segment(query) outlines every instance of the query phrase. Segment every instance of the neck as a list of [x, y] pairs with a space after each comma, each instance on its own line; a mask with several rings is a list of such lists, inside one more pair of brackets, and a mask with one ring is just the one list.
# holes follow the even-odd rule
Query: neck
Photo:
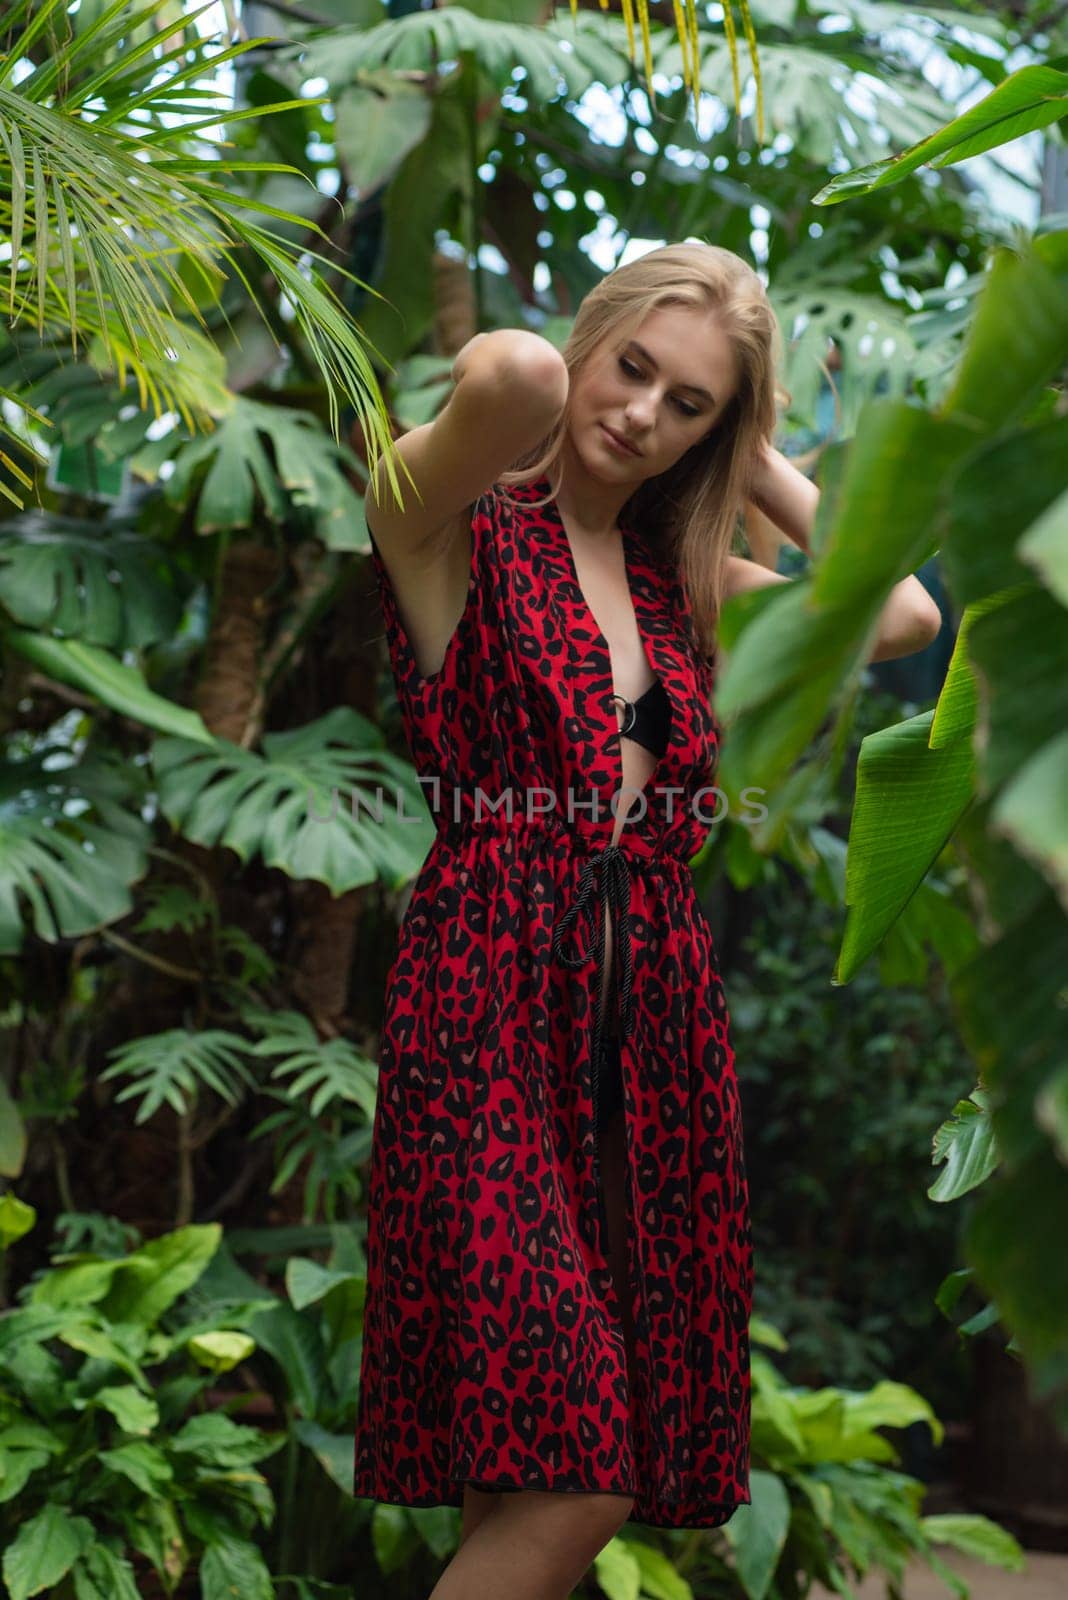
[[556, 497], [558, 508], [570, 526], [593, 540], [613, 540], [620, 538], [619, 521], [620, 513], [636, 487], [635, 483], [617, 484], [597, 479], [589, 473], [567, 439], [563, 449], [564, 468], [559, 492]]

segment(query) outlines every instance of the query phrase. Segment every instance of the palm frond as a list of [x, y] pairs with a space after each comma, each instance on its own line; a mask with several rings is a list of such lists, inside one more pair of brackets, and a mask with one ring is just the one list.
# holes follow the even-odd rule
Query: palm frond
[[[147, 5], [131, 19], [125, 0], [115, 0], [76, 40], [62, 39], [47, 61], [13, 83], [13, 64], [30, 59], [29, 48], [63, 12], [63, 0], [46, 0], [38, 7], [18, 4], [7, 23], [29, 17], [0, 66], [0, 139], [7, 157], [6, 183], [0, 174], [0, 226], [12, 243], [6, 308], [13, 321], [29, 313], [40, 336], [61, 317], [76, 350], [78, 334], [95, 336], [123, 382], [127, 363], [157, 410], [174, 407], [189, 420], [188, 396], [180, 396], [174, 359], [158, 360], [173, 349], [174, 306], [205, 327], [203, 315], [179, 268], [191, 260], [208, 281], [225, 279], [225, 268], [242, 280], [259, 314], [270, 324], [237, 258], [249, 253], [261, 263], [287, 298], [326, 383], [332, 430], [341, 442], [337, 387], [354, 407], [367, 439], [372, 464], [391, 439], [388, 416], [358, 330], [318, 269], [325, 268], [372, 294], [376, 292], [336, 262], [242, 216], [250, 208], [326, 239], [315, 222], [225, 188], [223, 181], [248, 171], [306, 176], [288, 164], [234, 161], [218, 143], [206, 157], [193, 150], [204, 129], [241, 118], [265, 116], [321, 104], [322, 100], [291, 100], [239, 112], [221, 103], [193, 121], [167, 122], [179, 106], [206, 93], [192, 82], [267, 40], [249, 39], [210, 57], [210, 40], [197, 39], [171, 54], [171, 70], [145, 87], [143, 58], [200, 14], [170, 20], [142, 45], [116, 53], [116, 44], [137, 18], [159, 14], [160, 0]], [[95, 69], [81, 75], [75, 70], [89, 60]]]

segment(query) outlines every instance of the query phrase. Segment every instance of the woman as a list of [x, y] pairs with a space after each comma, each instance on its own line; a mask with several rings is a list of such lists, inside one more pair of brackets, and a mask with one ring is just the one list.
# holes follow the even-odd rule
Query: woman
[[[403, 510], [378, 472], [366, 504], [390, 654], [409, 745], [434, 815], [436, 837], [413, 891], [387, 987], [369, 1193], [367, 1298], [356, 1443], [356, 1495], [409, 1505], [463, 1506], [461, 1545], [431, 1600], [562, 1600], [626, 1519], [667, 1527], [718, 1527], [749, 1499], [749, 1346], [752, 1264], [742, 1130], [727, 1010], [711, 934], [687, 868], [715, 821], [714, 771], [721, 732], [711, 707], [717, 614], [724, 595], [784, 578], [729, 553], [738, 514], [749, 501], [804, 545], [819, 495], [769, 444], [775, 423], [775, 320], [758, 275], [730, 251], [692, 242], [654, 250], [607, 276], [582, 302], [564, 353], [521, 329], [477, 335], [455, 360], [456, 388], [439, 416], [396, 442], [407, 473]], [[921, 648], [937, 630], [937, 611], [913, 577], [896, 587], [882, 615], [872, 660]]]

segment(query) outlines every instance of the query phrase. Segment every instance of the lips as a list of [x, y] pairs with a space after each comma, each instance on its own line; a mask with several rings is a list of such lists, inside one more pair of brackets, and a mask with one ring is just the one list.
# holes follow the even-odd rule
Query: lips
[[618, 433], [604, 424], [601, 425], [605, 432], [619, 445], [633, 455], [638, 456], [641, 452], [623, 436]]

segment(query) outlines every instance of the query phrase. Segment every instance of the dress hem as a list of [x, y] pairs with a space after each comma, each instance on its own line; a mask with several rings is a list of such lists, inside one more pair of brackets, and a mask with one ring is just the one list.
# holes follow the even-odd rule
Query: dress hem
[[385, 1494], [364, 1495], [356, 1492], [354, 1498], [414, 1509], [427, 1509], [445, 1507], [463, 1509], [463, 1487], [466, 1483], [483, 1492], [516, 1493], [531, 1489], [536, 1492], [578, 1495], [607, 1494], [631, 1497], [636, 1503], [625, 1521], [662, 1529], [679, 1530], [716, 1528], [729, 1521], [739, 1507], [751, 1504], [751, 1497], [725, 1502], [714, 1502], [705, 1510], [691, 1513], [679, 1512], [676, 1519], [639, 1514], [636, 1491], [612, 1486], [589, 1488], [564, 1488], [545, 1485], [531, 1485], [508, 1483], [491, 1483], [484, 1479], [455, 1479], [455, 1492], [431, 1494], [425, 1496]]

